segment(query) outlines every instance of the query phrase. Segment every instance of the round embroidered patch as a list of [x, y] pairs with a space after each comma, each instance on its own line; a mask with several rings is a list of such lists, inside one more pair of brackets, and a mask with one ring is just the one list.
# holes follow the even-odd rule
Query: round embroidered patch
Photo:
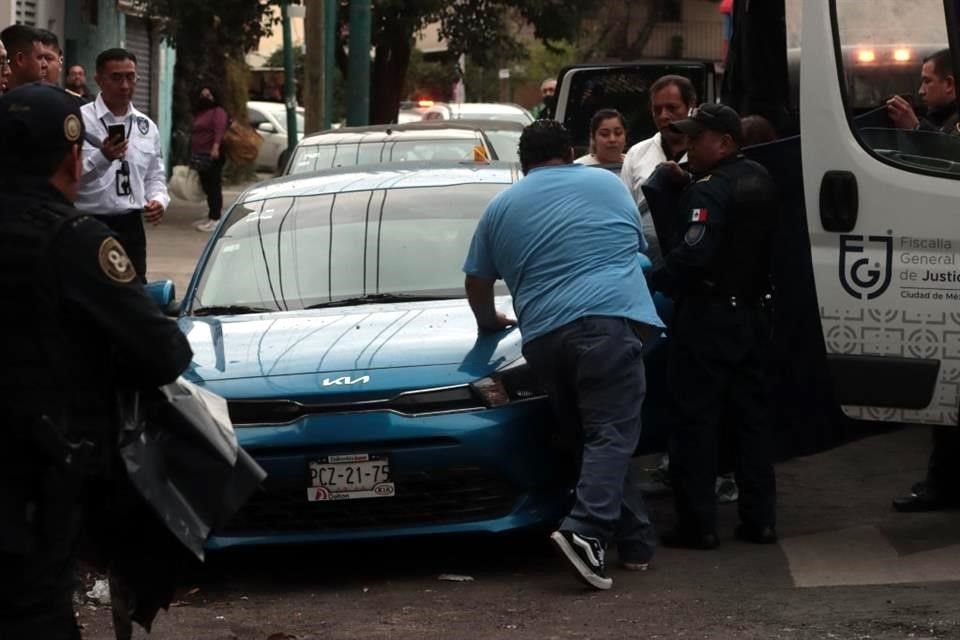
[[696, 223], [690, 225], [687, 230], [684, 237], [684, 241], [686, 245], [693, 247], [700, 243], [705, 235], [706, 227], [703, 223]]
[[82, 131], [82, 125], [78, 117], [73, 114], [69, 114], [64, 121], [64, 135], [68, 142], [76, 142], [81, 137]]
[[105, 275], [116, 282], [124, 284], [132, 282], [136, 277], [136, 272], [124, 249], [115, 238], [110, 237], [105, 239], [100, 245], [98, 256], [100, 266]]

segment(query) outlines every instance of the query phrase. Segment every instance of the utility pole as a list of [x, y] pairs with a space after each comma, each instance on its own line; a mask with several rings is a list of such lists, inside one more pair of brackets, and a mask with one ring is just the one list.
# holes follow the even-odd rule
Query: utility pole
[[305, 72], [304, 105], [306, 109], [305, 118], [305, 129], [309, 132], [315, 132], [329, 127], [323, 124], [330, 120], [326, 112], [326, 43], [326, 6], [334, 4], [334, 0], [315, 0], [306, 4], [305, 25], [305, 55], [304, 60]]
[[291, 157], [298, 140], [297, 131], [295, 87], [294, 83], [295, 69], [292, 39], [291, 16], [289, 0], [282, 0], [281, 11], [283, 34], [284, 70], [284, 87], [287, 121], [287, 149]]
[[334, 83], [336, 64], [335, 47], [340, 46], [338, 8], [339, 2], [335, 0], [323, 0], [324, 10], [325, 43], [324, 62], [325, 67], [324, 84], [324, 102], [322, 128], [329, 129], [332, 125], [334, 99]]
[[370, 66], [371, 22], [371, 0], [350, 0], [349, 64], [348, 91], [348, 126], [364, 126], [369, 124]]

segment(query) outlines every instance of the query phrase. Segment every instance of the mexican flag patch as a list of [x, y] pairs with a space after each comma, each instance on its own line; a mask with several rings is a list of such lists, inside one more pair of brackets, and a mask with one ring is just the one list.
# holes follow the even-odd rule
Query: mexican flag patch
[[691, 218], [691, 222], [697, 222], [702, 223], [708, 221], [708, 210], [705, 208], [696, 208], [692, 209]]

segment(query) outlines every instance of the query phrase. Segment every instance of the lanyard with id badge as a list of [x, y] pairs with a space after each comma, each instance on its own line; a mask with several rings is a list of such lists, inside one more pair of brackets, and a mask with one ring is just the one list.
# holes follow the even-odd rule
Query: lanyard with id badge
[[[115, 175], [115, 192], [118, 197], [129, 197], [133, 203], [133, 194], [130, 179], [130, 170], [129, 163], [126, 159], [122, 159]], [[128, 140], [132, 129], [132, 124], [129, 116], [127, 126], [122, 123], [107, 125], [103, 118], [100, 119], [107, 131], [108, 139], [115, 144], [124, 139]]]

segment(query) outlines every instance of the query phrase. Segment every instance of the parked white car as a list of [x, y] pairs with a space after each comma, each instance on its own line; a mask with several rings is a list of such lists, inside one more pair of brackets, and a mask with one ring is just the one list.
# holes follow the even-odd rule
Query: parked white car
[[[248, 119], [250, 126], [260, 134], [264, 141], [257, 158], [257, 170], [282, 173], [287, 157], [286, 151], [288, 145], [286, 123], [286, 108], [284, 103], [278, 102], [249, 101], [247, 105]], [[297, 107], [297, 140], [301, 140], [304, 134], [305, 120], [303, 107]]]
[[455, 120], [460, 119], [483, 120], [505, 120], [519, 123], [525, 126], [532, 123], [534, 119], [530, 112], [518, 105], [506, 103], [438, 103], [424, 111], [423, 120]]

